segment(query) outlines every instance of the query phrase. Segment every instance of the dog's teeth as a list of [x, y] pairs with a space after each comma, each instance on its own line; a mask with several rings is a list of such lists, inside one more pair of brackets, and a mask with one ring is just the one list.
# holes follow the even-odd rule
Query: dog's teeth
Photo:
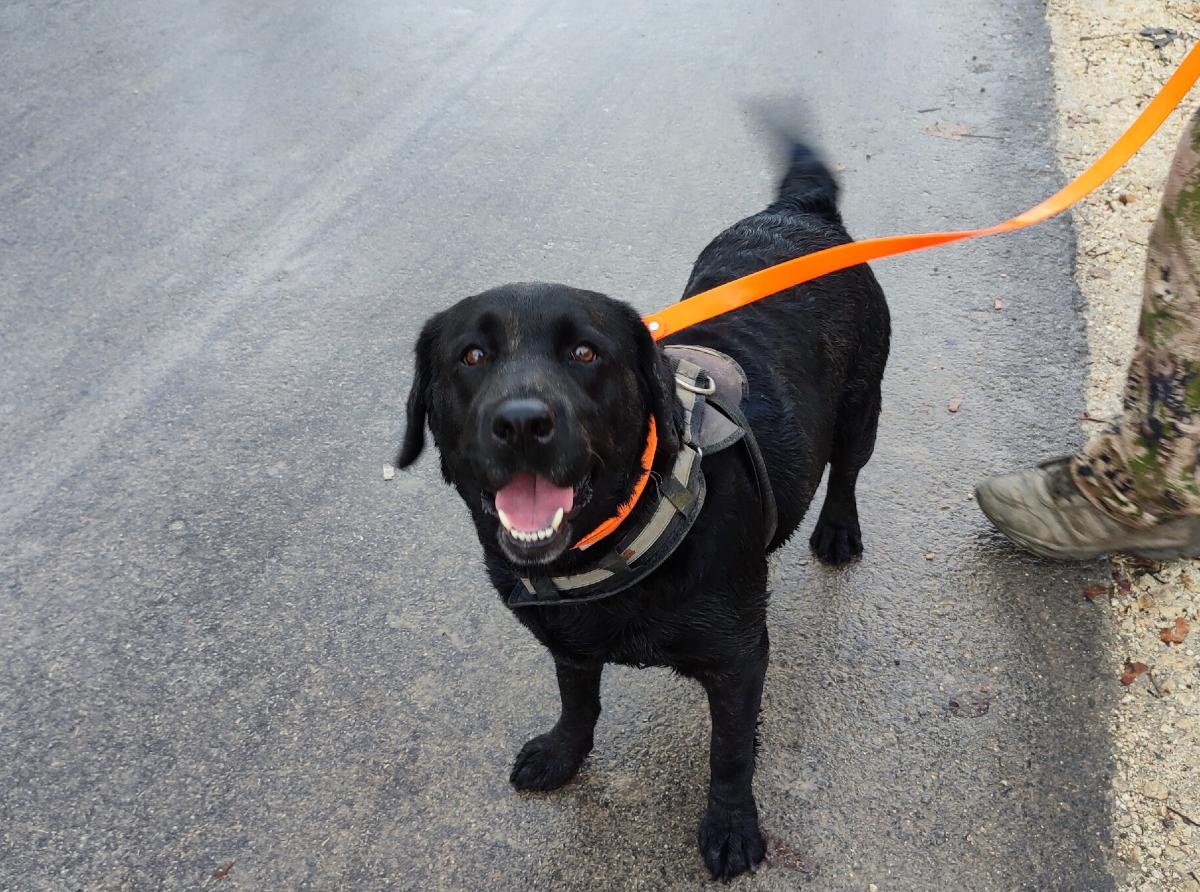
[[548, 540], [553, 536], [561, 524], [564, 512], [559, 508], [550, 526], [540, 530], [532, 531], [525, 531], [513, 528], [509, 519], [499, 508], [497, 512], [502, 525], [514, 539], [520, 542], [530, 544]]

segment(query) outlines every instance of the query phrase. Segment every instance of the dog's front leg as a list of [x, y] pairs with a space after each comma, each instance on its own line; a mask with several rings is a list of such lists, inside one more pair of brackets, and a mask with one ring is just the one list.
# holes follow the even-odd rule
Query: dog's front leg
[[556, 669], [562, 706], [560, 718], [551, 730], [528, 741], [517, 756], [510, 777], [511, 783], [519, 790], [551, 790], [560, 787], [572, 778], [593, 746], [593, 732], [600, 713], [600, 685], [603, 663], [575, 664], [556, 659]]
[[708, 808], [699, 826], [699, 846], [706, 865], [715, 879], [727, 880], [754, 867], [765, 855], [765, 842], [759, 828], [757, 809], [752, 788], [755, 754], [755, 737], [763, 684], [768, 660], [767, 636], [764, 631], [760, 652], [732, 669], [698, 676], [708, 695], [712, 724], [710, 763], [710, 786]]

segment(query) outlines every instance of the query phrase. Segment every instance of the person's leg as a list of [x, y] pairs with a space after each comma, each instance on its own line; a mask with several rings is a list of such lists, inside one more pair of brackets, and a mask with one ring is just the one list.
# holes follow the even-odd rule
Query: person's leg
[[1167, 178], [1162, 206], [1150, 239], [1138, 342], [1128, 378], [1123, 415], [1108, 431], [1093, 438], [1077, 457], [1054, 460], [1029, 471], [983, 481], [976, 490], [979, 505], [995, 526], [1017, 543], [1045, 557], [1080, 560], [1119, 550], [1159, 559], [1200, 555], [1200, 486], [1196, 477], [1200, 438], [1200, 112], [1187, 124]]
[[1121, 418], [1109, 431], [1093, 437], [1071, 466], [1076, 484], [1093, 504], [1127, 525], [1145, 528], [1172, 517], [1200, 514], [1200, 487], [1196, 477], [1200, 435], [1200, 117], [1193, 116], [1179, 144], [1167, 178], [1162, 205], [1149, 241], [1138, 341], [1129, 372]]

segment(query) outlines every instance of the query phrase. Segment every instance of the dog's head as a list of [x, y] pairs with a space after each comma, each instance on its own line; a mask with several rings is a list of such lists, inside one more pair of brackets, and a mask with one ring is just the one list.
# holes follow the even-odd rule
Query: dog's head
[[407, 406], [407, 426], [397, 466], [412, 465], [423, 449], [426, 422], [440, 453], [443, 476], [456, 487], [474, 514], [485, 545], [492, 536], [506, 558], [517, 567], [550, 563], [609, 516], [630, 496], [639, 473], [651, 416], [656, 420], [660, 455], [673, 453], [678, 444], [672, 419], [673, 389], [670, 371], [637, 313], [629, 305], [598, 293], [548, 283], [504, 286], [467, 298], [427, 320], [416, 344], [416, 366]]

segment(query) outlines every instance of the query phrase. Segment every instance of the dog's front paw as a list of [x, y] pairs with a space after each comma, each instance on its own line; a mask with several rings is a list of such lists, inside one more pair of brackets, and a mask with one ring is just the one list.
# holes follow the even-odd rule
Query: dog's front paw
[[713, 878], [726, 881], [747, 871], [751, 871], [766, 855], [766, 842], [759, 828], [757, 814], [753, 811], [734, 811], [710, 805], [699, 826], [699, 847], [705, 863]]
[[841, 565], [863, 554], [863, 548], [860, 526], [856, 519], [847, 523], [834, 520], [821, 516], [810, 539], [810, 546], [818, 558], [827, 564]]
[[552, 731], [528, 740], [517, 756], [510, 777], [510, 782], [519, 790], [547, 791], [559, 788], [570, 780], [577, 772], [591, 747], [590, 741], [576, 745]]

